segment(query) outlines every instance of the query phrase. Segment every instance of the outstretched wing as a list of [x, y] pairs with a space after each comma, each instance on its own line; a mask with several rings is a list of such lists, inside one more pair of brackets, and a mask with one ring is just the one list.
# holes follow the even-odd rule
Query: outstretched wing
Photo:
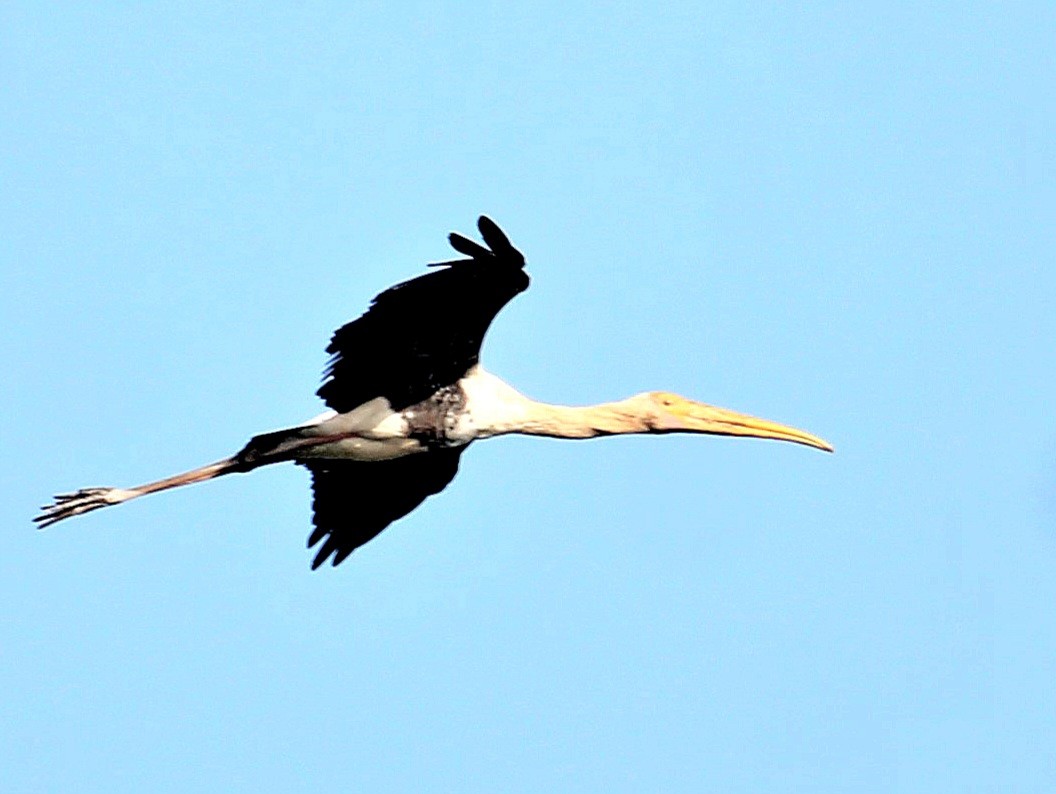
[[327, 350], [332, 356], [318, 394], [330, 408], [342, 414], [376, 397], [386, 397], [396, 412], [428, 398], [439, 388], [453, 384], [478, 362], [481, 343], [487, 328], [498, 311], [529, 284], [524, 258], [495, 223], [482, 215], [477, 224], [487, 248], [453, 232], [449, 237], [452, 248], [470, 258], [438, 263], [439, 270], [396, 285], [377, 296], [365, 314], [336, 331]]
[[303, 464], [311, 471], [313, 492], [313, 521], [315, 528], [308, 541], [308, 547], [312, 548], [325, 539], [312, 564], [313, 571], [333, 555], [333, 566], [338, 565], [357, 548], [371, 540], [391, 523], [412, 511], [428, 497], [441, 491], [456, 476], [462, 447], [451, 448], [437, 448], [393, 460], [370, 462], [343, 460], [315, 460]]

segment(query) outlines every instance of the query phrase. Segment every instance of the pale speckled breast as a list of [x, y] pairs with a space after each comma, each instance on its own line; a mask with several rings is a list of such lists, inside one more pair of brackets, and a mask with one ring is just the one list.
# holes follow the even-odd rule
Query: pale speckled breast
[[401, 416], [408, 426], [410, 438], [417, 440], [428, 446], [441, 447], [450, 447], [466, 445], [473, 439], [472, 428], [472, 418], [468, 415], [466, 396], [460, 385], [456, 384], [438, 390], [429, 398], [402, 411]]

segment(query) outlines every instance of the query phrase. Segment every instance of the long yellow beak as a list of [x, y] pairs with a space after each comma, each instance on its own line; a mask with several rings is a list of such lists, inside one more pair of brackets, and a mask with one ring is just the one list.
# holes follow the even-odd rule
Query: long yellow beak
[[834, 452], [834, 447], [822, 438], [796, 428], [722, 408], [692, 401], [673, 395], [657, 395], [662, 405], [661, 430], [669, 432], [689, 432], [761, 438], [797, 443], [817, 448], [829, 452]]

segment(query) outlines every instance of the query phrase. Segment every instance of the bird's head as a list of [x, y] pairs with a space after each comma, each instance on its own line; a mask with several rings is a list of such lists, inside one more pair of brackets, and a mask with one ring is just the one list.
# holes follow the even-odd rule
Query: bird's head
[[828, 442], [810, 433], [774, 422], [691, 400], [669, 392], [648, 392], [631, 399], [642, 404], [644, 414], [648, 416], [651, 431], [658, 433], [682, 432], [764, 438], [803, 444], [830, 452], [835, 450]]

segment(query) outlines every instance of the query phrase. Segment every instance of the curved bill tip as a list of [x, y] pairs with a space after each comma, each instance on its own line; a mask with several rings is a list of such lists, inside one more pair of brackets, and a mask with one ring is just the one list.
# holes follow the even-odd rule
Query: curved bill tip
[[663, 432], [693, 432], [743, 437], [761, 438], [800, 444], [831, 453], [835, 451], [834, 446], [820, 437], [800, 429], [768, 420], [666, 394], [659, 394], [659, 398], [664, 410], [664, 418], [658, 428]]
[[799, 429], [766, 420], [750, 417], [748, 421], [739, 424], [739, 435], [750, 436], [794, 443], [812, 447], [830, 453], [836, 452], [834, 446], [823, 438]]
[[830, 443], [819, 437], [809, 435], [809, 440], [804, 439], [801, 443], [808, 445], [829, 453], [835, 453], [835, 447]]
[[732, 429], [731, 434], [752, 437], [795, 443], [815, 448], [830, 453], [836, 452], [834, 446], [824, 439], [808, 432], [792, 427], [767, 420], [741, 415], [733, 424], [735, 429]]

